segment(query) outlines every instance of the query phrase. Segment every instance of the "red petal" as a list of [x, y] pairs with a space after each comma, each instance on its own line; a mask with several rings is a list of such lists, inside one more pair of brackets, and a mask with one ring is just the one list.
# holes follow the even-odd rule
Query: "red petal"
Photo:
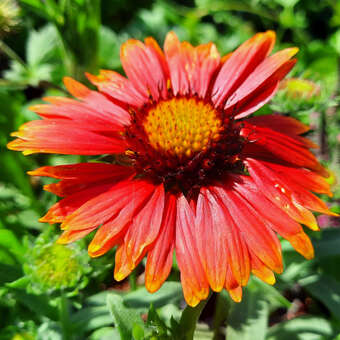
[[314, 253], [312, 245], [307, 235], [303, 231], [300, 225], [293, 220], [284, 212], [273, 204], [264, 196], [260, 193], [250, 178], [246, 176], [241, 176], [246, 185], [240, 185], [239, 181], [234, 181], [233, 188], [242, 195], [247, 204], [253, 206], [255, 209], [254, 213], [259, 219], [263, 220], [263, 223], [289, 241], [298, 252], [307, 258], [312, 258]]
[[159, 233], [161, 225], [164, 209], [164, 189], [163, 184], [156, 187], [152, 195], [143, 208], [134, 217], [131, 225], [126, 234], [124, 239], [126, 246], [127, 255], [132, 267], [136, 262], [136, 261], [147, 247], [154, 242]]
[[303, 187], [308, 190], [318, 193], [328, 194], [326, 195], [333, 196], [330, 190], [330, 186], [323, 177], [309, 170], [301, 168], [290, 167], [275, 163], [267, 162], [266, 166], [278, 173], [282, 176], [286, 176], [290, 180]]
[[[230, 110], [235, 105], [239, 110], [235, 118], [242, 118], [256, 110], [249, 108], [245, 109], [243, 101], [248, 106], [250, 106], [249, 100], [249, 96], [252, 96], [258, 102], [257, 95], [259, 91], [261, 93], [270, 86], [276, 86], [288, 72], [289, 72], [296, 62], [296, 60], [288, 60], [298, 52], [298, 48], [289, 48], [278, 52], [262, 61], [232, 95], [225, 105], [225, 110]], [[263, 104], [269, 100], [273, 94], [271, 93], [267, 100], [262, 100]], [[254, 108], [259, 106], [252, 104]]]
[[207, 279], [212, 289], [217, 292], [223, 290], [225, 279], [228, 260], [226, 249], [229, 245], [228, 229], [226, 220], [219, 204], [209, 191], [208, 189], [202, 188], [198, 198], [195, 223], [196, 229], [198, 251], [200, 256], [202, 265], [204, 269]]
[[286, 238], [290, 236], [294, 235], [302, 231], [301, 226], [291, 218], [282, 210], [275, 205], [260, 191], [253, 181], [249, 176], [238, 176], [238, 181], [234, 181], [233, 188], [251, 205], [252, 205], [259, 215], [266, 221], [270, 222], [273, 228], [271, 228], [282, 236]]
[[182, 285], [185, 299], [190, 306], [194, 306], [201, 300], [207, 298], [209, 291], [209, 287], [207, 281], [200, 259], [196, 243], [196, 239], [194, 219], [194, 215], [185, 197], [182, 195], [177, 201], [176, 235], [176, 255], [179, 268], [180, 268]]
[[142, 94], [137, 91], [130, 80], [127, 79], [118, 73], [114, 71], [108, 70], [100, 70], [100, 74], [97, 76], [87, 73], [85, 73], [90, 82], [96, 86], [102, 92], [110, 97], [120, 101], [136, 107], [140, 107], [148, 101], [148, 97], [147, 94]]
[[168, 193], [165, 205], [161, 229], [156, 240], [148, 254], [145, 272], [145, 285], [149, 292], [154, 292], [159, 289], [170, 273], [173, 259], [176, 215], [176, 197]]
[[326, 176], [328, 174], [315, 157], [307, 148], [306, 144], [302, 141], [284, 134], [275, 131], [267, 128], [257, 127], [250, 125], [245, 125], [241, 132], [241, 135], [249, 139], [253, 143], [248, 143], [244, 149], [244, 155], [252, 158], [256, 157], [264, 158], [267, 151], [267, 158], [276, 159], [292, 164], [296, 166], [308, 168]]
[[302, 231], [301, 232], [286, 239], [291, 243], [291, 244], [297, 252], [298, 252], [302, 255], [307, 259], [312, 259], [314, 256], [314, 251], [313, 246], [308, 236]]
[[120, 55], [122, 64], [125, 72], [128, 77], [138, 91], [140, 93], [144, 96], [150, 96], [156, 101], [160, 98], [167, 98], [167, 76], [163, 68], [165, 64], [159, 61], [161, 57], [158, 51], [154, 49], [153, 44], [146, 45], [139, 41], [138, 40], [130, 39], [121, 46], [121, 51]]
[[290, 178], [292, 177], [287, 176], [287, 173], [274, 172], [270, 169], [275, 168], [275, 164], [264, 161], [260, 162], [268, 168], [269, 172], [272, 172], [272, 177], [277, 179], [284, 184], [285, 191], [290, 195], [292, 202], [298, 206], [302, 206], [310, 210], [313, 210], [321, 213], [336, 216], [338, 215], [329, 210], [326, 204], [317, 197], [308, 191], [295, 179], [295, 181]]
[[61, 226], [62, 229], [82, 230], [93, 226], [97, 226], [107, 221], [120, 212], [127, 204], [131, 204], [136, 199], [145, 199], [154, 191], [154, 186], [147, 182], [139, 180], [126, 180], [115, 185], [110, 189], [87, 202], [73, 213], [67, 217]]
[[106, 184], [98, 185], [79, 192], [66, 198], [61, 200], [55, 204], [51, 207], [46, 215], [39, 219], [40, 222], [47, 222], [52, 224], [55, 223], [63, 222], [68, 215], [70, 215], [88, 201], [112, 188], [113, 184], [112, 183]]
[[257, 186], [269, 199], [281, 209], [285, 211], [289, 216], [295, 220], [308, 226], [314, 230], [318, 230], [318, 228], [316, 220], [312, 213], [303, 207], [296, 204], [291, 200], [290, 193], [285, 188], [285, 184], [278, 180], [273, 172], [271, 171], [260, 162], [254, 159], [248, 158], [247, 157], [246, 162], [249, 172]]
[[[68, 77], [64, 77], [64, 83], [68, 91], [75, 97], [82, 100], [85, 107], [91, 112], [92, 116], [98, 120], [110, 123], [111, 122], [118, 123], [122, 125], [127, 125], [130, 121], [130, 116], [128, 112], [120, 106], [111, 101], [105, 96], [97, 91], [93, 91], [89, 89], [82, 84], [73, 79]], [[78, 112], [69, 113], [69, 117], [78, 120], [83, 120], [85, 116]], [[76, 106], [77, 101], [73, 101], [74, 105]], [[54, 101], [55, 104], [59, 104], [57, 103]]]
[[238, 285], [237, 281], [235, 279], [229, 266], [228, 265], [227, 272], [225, 283], [225, 287], [227, 290], [231, 298], [234, 302], [241, 302], [242, 298], [242, 287]]
[[173, 91], [175, 95], [179, 94], [183, 95], [190, 94], [197, 94], [199, 97], [204, 98], [209, 87], [210, 81], [214, 73], [220, 64], [220, 56], [214, 44], [207, 44], [194, 47], [187, 42], [180, 43], [175, 33], [170, 31], [165, 39], [164, 48], [167, 60], [170, 70], [171, 83]]
[[[124, 279], [131, 273], [134, 268], [130, 268], [130, 263], [126, 253], [126, 244], [123, 243], [117, 248], [116, 253], [115, 260], [115, 264], [114, 277], [116, 281], [120, 281]], [[144, 257], [145, 253], [142, 253], [140, 257], [137, 260], [135, 265], [137, 265], [141, 260]]]
[[230, 211], [225, 207], [224, 203], [225, 199], [225, 195], [224, 190], [218, 187], [212, 187], [210, 191], [214, 192], [218, 199], [218, 205], [220, 208], [219, 214], [223, 212], [224, 217], [224, 221], [221, 227], [225, 228], [226, 236], [225, 251], [228, 258], [228, 262], [235, 278], [239, 285], [246, 285], [249, 279], [250, 271], [250, 261], [249, 257], [248, 248], [246, 244], [246, 239], [240, 234], [238, 226], [235, 224], [234, 220], [230, 214]]
[[87, 181], [89, 178], [94, 177], [97, 179], [110, 178], [118, 178], [126, 174], [132, 172], [130, 168], [123, 166], [105, 163], [79, 163], [75, 164], [54, 166], [45, 166], [29, 172], [27, 173], [34, 176], [45, 176], [53, 178], [61, 179], [82, 180]]
[[282, 267], [281, 246], [276, 236], [256, 215], [251, 207], [247, 204], [245, 200], [232, 189], [226, 190], [219, 188], [218, 192], [226, 208], [240, 231], [241, 234], [250, 249], [270, 268], [278, 273], [282, 273]]
[[247, 120], [250, 124], [274, 130], [283, 134], [291, 135], [296, 134], [294, 135], [299, 135], [304, 133], [310, 130], [309, 126], [306, 125], [295, 119], [291, 117], [284, 116], [277, 114], [269, 114], [267, 115], [259, 116], [247, 118]]
[[[135, 226], [132, 222], [134, 217], [141, 207], [144, 209], [146, 209], [148, 203], [149, 195], [134, 195], [129, 199], [131, 199], [130, 203], [123, 206], [121, 210], [112, 218], [103, 224], [96, 233], [88, 248], [89, 255], [93, 257], [101, 256], [113, 247], [120, 241], [125, 234], [126, 230], [129, 229], [135, 228], [139, 229], [139, 226]], [[125, 243], [126, 247], [129, 243]]]
[[251, 259], [252, 273], [263, 281], [271, 285], [273, 285], [276, 281], [274, 274], [255, 254], [251, 252]]
[[133, 175], [133, 169], [128, 167], [104, 163], [80, 163], [76, 164], [55, 166], [47, 166], [39, 168], [33, 171], [27, 172], [31, 175], [38, 176], [46, 176], [54, 178], [62, 179], [60, 182], [47, 185], [44, 186], [44, 189], [62, 197], [68, 196], [77, 192], [91, 187], [95, 185], [101, 185], [106, 183], [110, 183], [114, 184], [115, 181], [124, 179]]
[[217, 107], [222, 105], [226, 98], [230, 97], [234, 92], [245, 80], [272, 50], [275, 40], [275, 34], [272, 30], [265, 33], [259, 33], [244, 43], [235, 51], [231, 55], [224, 63], [216, 79], [212, 92], [212, 101]]
[[19, 137], [7, 145], [10, 150], [23, 151], [24, 155], [35, 153], [55, 153], [81, 155], [91, 155], [119, 153], [124, 152], [126, 148], [124, 141], [116, 134], [112, 131], [110, 138], [85, 129], [74, 122], [68, 121], [47, 119], [49, 120], [37, 120], [26, 123], [21, 126], [18, 132], [12, 133], [12, 136]]

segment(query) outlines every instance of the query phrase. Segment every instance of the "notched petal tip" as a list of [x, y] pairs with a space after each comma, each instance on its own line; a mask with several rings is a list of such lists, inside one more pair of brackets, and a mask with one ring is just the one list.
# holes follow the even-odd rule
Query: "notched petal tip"
[[70, 77], [63, 77], [63, 82], [66, 88], [70, 94], [77, 98], [84, 98], [88, 96], [91, 90], [81, 83]]
[[59, 244], [65, 245], [71, 243], [72, 241], [72, 239], [71, 241], [66, 233], [64, 233], [57, 239], [56, 243]]
[[161, 280], [145, 280], [145, 286], [149, 293], [154, 293], [159, 290], [163, 283], [163, 281]]
[[239, 286], [235, 288], [234, 289], [228, 290], [228, 292], [231, 298], [234, 302], [239, 303], [242, 301], [242, 288], [243, 287]]
[[309, 260], [310, 259], [314, 258], [314, 249], [311, 241], [309, 237], [302, 231], [288, 238], [287, 239], [296, 251]]
[[118, 270], [116, 271], [115, 269], [114, 275], [114, 279], [119, 282], [120, 281], [124, 280], [130, 273], [130, 271], [128, 272], [122, 270]]

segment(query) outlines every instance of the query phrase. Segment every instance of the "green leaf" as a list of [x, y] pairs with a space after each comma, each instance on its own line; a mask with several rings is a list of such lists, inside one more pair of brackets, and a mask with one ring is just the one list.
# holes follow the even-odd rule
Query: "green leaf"
[[0, 284], [2, 284], [16, 280], [22, 275], [22, 271], [21, 266], [7, 265], [9, 264], [0, 263]]
[[226, 339], [231, 340], [253, 340], [256, 333], [256, 340], [264, 340], [267, 331], [269, 310], [269, 305], [262, 294], [256, 289], [249, 289], [249, 287], [244, 289], [244, 296], [241, 303], [232, 303], [229, 317], [227, 322]]
[[322, 233], [322, 238], [313, 242], [315, 249], [316, 258], [327, 257], [332, 256], [336, 256], [340, 255], [340, 246], [339, 248], [340, 240], [340, 229], [327, 229], [329, 230], [324, 230]]
[[22, 260], [25, 250], [24, 248], [13, 232], [10, 230], [4, 229], [0, 229], [0, 248], [4, 248], [5, 249], [14, 255], [15, 255], [16, 259], [21, 260]]
[[131, 340], [133, 335], [132, 332], [135, 325], [139, 325], [140, 327], [144, 328], [143, 322], [139, 313], [132, 309], [128, 308], [124, 305], [123, 299], [121, 296], [114, 294], [109, 294], [107, 297], [107, 303], [116, 327], [118, 330], [122, 340]]
[[118, 38], [114, 31], [107, 27], [102, 26], [99, 32], [99, 61], [100, 67], [115, 69], [120, 67], [120, 60], [119, 56], [120, 46], [121, 41]]
[[147, 291], [145, 287], [139, 289], [128, 294], [124, 297], [124, 301], [127, 306], [137, 308], [144, 308], [148, 309], [151, 303], [157, 308], [173, 302], [177, 302], [183, 298], [181, 284], [178, 282], [166, 282], [158, 291], [152, 294]]
[[261, 295], [264, 299], [268, 302], [270, 311], [271, 311], [278, 308], [290, 308], [291, 304], [275, 287], [265, 283], [261, 280], [255, 277], [253, 277], [250, 282], [247, 289], [250, 289], [259, 296]]
[[26, 291], [21, 289], [11, 289], [11, 293], [17, 301], [23, 304], [29, 309], [38, 315], [44, 315], [52, 320], [56, 320], [58, 315], [56, 307], [51, 304], [48, 296], [43, 294], [39, 295], [26, 293]]
[[59, 324], [55, 322], [51, 321], [47, 321], [47, 322], [42, 323], [38, 329], [38, 332], [36, 340], [64, 340], [62, 335], [62, 331]]
[[26, 50], [26, 57], [28, 65], [32, 66], [37, 65], [43, 64], [50, 61], [55, 54], [59, 42], [56, 29], [50, 24], [45, 26], [38, 31], [31, 31], [27, 41]]
[[117, 330], [111, 327], [103, 327], [93, 332], [90, 336], [88, 340], [121, 340], [119, 333]]
[[269, 329], [267, 335], [266, 340], [318, 340], [327, 338], [327, 339], [334, 335], [330, 322], [323, 318], [314, 317], [308, 316], [303, 317], [299, 317], [288, 321], [282, 322], [274, 326]]
[[84, 332], [90, 331], [101, 327], [108, 326], [112, 324], [112, 318], [109, 311], [108, 312], [107, 306], [98, 306], [94, 307], [86, 307], [71, 315], [70, 322], [75, 333], [79, 330], [79, 331]]
[[144, 333], [144, 329], [141, 325], [137, 324], [135, 324], [133, 325], [132, 334], [134, 339], [137, 340], [141, 340], [145, 339]]
[[321, 301], [328, 308], [335, 318], [340, 319], [340, 283], [331, 277], [324, 275], [314, 275], [301, 280], [300, 279], [299, 284], [301, 285], [315, 297]]
[[168, 332], [168, 329], [166, 325], [162, 319], [158, 315], [156, 310], [152, 304], [151, 305], [148, 312], [147, 326], [152, 329], [152, 334], [156, 337], [160, 338], [158, 337], [166, 336]]

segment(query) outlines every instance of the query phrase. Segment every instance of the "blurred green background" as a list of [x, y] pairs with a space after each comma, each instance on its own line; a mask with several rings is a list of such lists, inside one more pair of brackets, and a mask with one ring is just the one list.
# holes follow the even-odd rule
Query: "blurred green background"
[[[312, 127], [308, 136], [321, 146], [315, 153], [332, 174], [329, 179], [335, 196], [331, 199], [326, 198], [332, 210], [340, 213], [340, 148], [340, 0], [247, 0], [243, 1], [217, 0], [175, 1], [125, 0], [0, 0], [0, 296], [0, 340], [111, 339], [190, 339], [190, 330], [186, 329], [188, 313], [182, 296], [178, 270], [175, 264], [168, 282], [155, 294], [148, 294], [143, 286], [143, 264], [138, 267], [130, 278], [120, 283], [113, 281], [114, 250], [99, 259], [89, 259], [86, 250], [89, 238], [66, 247], [54, 244], [59, 227], [42, 224], [37, 221], [57, 199], [41, 189], [43, 185], [49, 183], [48, 179], [29, 177], [25, 172], [43, 165], [55, 165], [85, 161], [86, 157], [51, 155], [35, 155], [26, 157], [6, 149], [10, 133], [26, 121], [38, 118], [27, 107], [40, 102], [43, 95], [65, 95], [62, 80], [63, 76], [68, 75], [85, 82], [84, 71], [96, 73], [100, 68], [115, 69], [122, 73], [119, 57], [119, 49], [122, 42], [131, 37], [141, 39], [151, 35], [162, 45], [167, 31], [174, 30], [181, 40], [187, 40], [194, 44], [214, 41], [222, 55], [231, 51], [255, 33], [269, 29], [276, 30], [278, 42], [275, 49], [291, 46], [299, 46], [298, 63], [289, 76], [309, 81], [284, 83], [276, 97], [262, 109], [262, 113], [278, 112], [291, 115]], [[340, 339], [340, 222], [336, 219], [320, 215], [319, 220], [322, 231], [311, 235], [316, 251], [315, 259], [307, 262], [283, 241], [285, 272], [277, 278], [274, 288], [252, 278], [241, 304], [233, 304], [226, 293], [213, 295], [200, 317], [194, 339], [263, 340], [295, 340]]]

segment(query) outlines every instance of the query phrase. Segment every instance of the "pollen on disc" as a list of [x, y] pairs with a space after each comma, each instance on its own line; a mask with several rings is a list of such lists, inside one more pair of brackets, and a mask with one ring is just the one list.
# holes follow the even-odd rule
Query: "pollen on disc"
[[195, 98], [173, 98], [171, 99], [162, 101], [149, 109], [143, 124], [150, 143], [154, 149], [168, 153], [174, 156], [182, 157], [184, 156], [189, 157], [197, 152], [205, 150], [212, 141], [217, 141], [220, 137], [219, 133], [222, 128], [222, 123], [219, 117], [219, 113], [209, 104]]

